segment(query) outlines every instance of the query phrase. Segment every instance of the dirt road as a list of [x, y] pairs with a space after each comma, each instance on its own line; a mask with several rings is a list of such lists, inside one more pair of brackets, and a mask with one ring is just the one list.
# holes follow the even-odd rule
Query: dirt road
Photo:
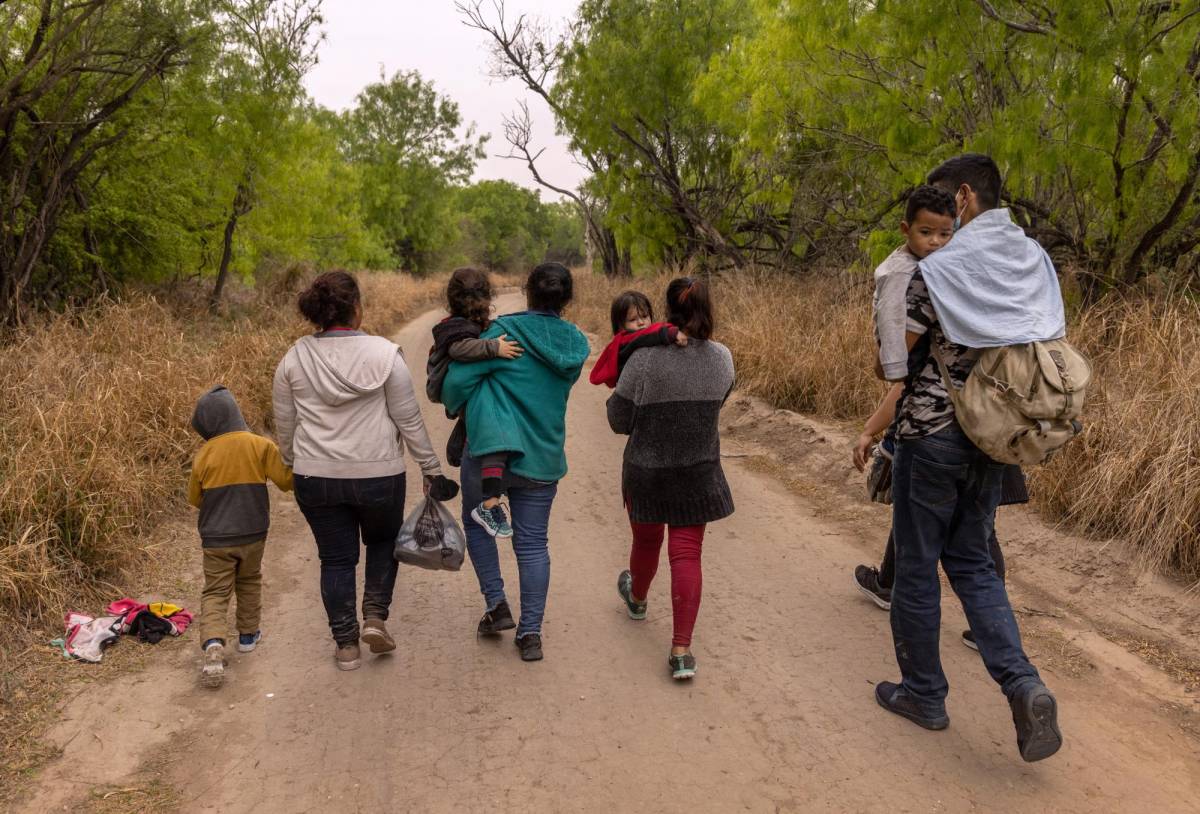
[[[1059, 696], [1066, 745], [1056, 758], [1030, 766], [1019, 761], [1008, 707], [975, 654], [957, 641], [964, 620], [954, 597], [945, 598], [943, 651], [951, 688], [948, 731], [928, 733], [876, 707], [872, 685], [897, 676], [886, 616], [851, 589], [851, 569], [876, 545], [837, 525], [805, 499], [731, 457], [725, 464], [739, 509], [733, 518], [712, 527], [705, 544], [705, 593], [694, 646], [701, 672], [691, 684], [672, 683], [665, 670], [671, 621], [666, 567], [652, 590], [649, 620], [629, 621], [614, 593], [615, 576], [626, 563], [628, 533], [617, 494], [623, 440], [609, 433], [603, 411], [607, 393], [582, 381], [571, 396], [567, 450], [571, 471], [560, 490], [551, 523], [552, 585], [545, 627], [546, 660], [520, 663], [511, 640], [477, 641], [473, 632], [482, 607], [474, 575], [401, 570], [390, 625], [401, 646], [391, 657], [368, 658], [357, 672], [337, 672], [318, 591], [318, 565], [312, 538], [290, 498], [279, 498], [266, 566], [265, 639], [256, 654], [233, 655], [225, 686], [215, 693], [198, 687], [194, 647], [113, 690], [109, 706], [78, 698], [53, 734], [65, 756], [46, 770], [27, 811], [68, 810], [94, 785], [138, 786], [150, 774], [174, 788], [185, 812], [738, 811], [936, 811], [1195, 812], [1200, 792], [1200, 742], [1178, 729], [1157, 700], [1103, 670], [1077, 679], [1044, 669], [1044, 677]], [[434, 315], [430, 313], [398, 334], [418, 379]], [[436, 441], [443, 442], [450, 425], [433, 406], [425, 412]], [[515, 565], [509, 551], [503, 557], [511, 602], [517, 598]]]

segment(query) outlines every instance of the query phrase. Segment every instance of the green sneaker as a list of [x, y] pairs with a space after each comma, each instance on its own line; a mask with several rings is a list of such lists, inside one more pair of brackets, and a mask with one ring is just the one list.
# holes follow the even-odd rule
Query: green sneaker
[[626, 606], [628, 614], [633, 620], [645, 620], [647, 613], [647, 603], [634, 601], [632, 590], [632, 576], [630, 570], [625, 570], [619, 575], [617, 589]]
[[696, 661], [693, 655], [689, 652], [681, 655], [670, 655], [668, 661], [672, 674], [672, 678], [676, 680], [688, 680], [694, 677], [696, 673]]

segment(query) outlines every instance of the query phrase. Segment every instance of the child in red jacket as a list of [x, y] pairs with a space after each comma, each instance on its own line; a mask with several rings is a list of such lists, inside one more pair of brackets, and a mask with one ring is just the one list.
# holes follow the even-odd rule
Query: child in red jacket
[[604, 384], [611, 388], [616, 387], [621, 371], [631, 355], [639, 348], [673, 344], [686, 347], [688, 337], [676, 327], [667, 323], [653, 323], [653, 310], [651, 302], [643, 293], [630, 290], [618, 295], [612, 303], [610, 314], [614, 338], [600, 355], [589, 376], [590, 383], [597, 385]]

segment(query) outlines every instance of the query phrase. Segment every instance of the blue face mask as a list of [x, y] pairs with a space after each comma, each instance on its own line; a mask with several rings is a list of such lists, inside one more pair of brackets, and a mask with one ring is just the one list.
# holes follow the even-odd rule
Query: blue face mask
[[957, 194], [955, 199], [956, 203], [956, 209], [957, 213], [952, 226], [953, 232], [957, 232], [961, 227], [962, 214], [966, 208], [965, 202], [961, 209], [958, 209], [957, 204]]

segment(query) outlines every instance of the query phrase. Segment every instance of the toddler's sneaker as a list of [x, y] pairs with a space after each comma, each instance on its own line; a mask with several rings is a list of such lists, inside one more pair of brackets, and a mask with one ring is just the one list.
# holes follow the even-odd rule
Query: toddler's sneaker
[[247, 634], [243, 633], [239, 634], [238, 651], [245, 653], [251, 652], [255, 650], [257, 645], [261, 638], [261, 629], [251, 634]]
[[620, 573], [618, 580], [618, 592], [625, 604], [630, 618], [636, 620], [645, 620], [647, 613], [647, 602], [638, 602], [634, 600], [632, 592], [632, 576], [630, 570], [625, 570]]
[[498, 503], [492, 508], [486, 508], [482, 502], [471, 512], [471, 516], [490, 536], [500, 539], [512, 538], [513, 532], [507, 516], [502, 505]]
[[890, 610], [891, 604], [891, 589], [882, 587], [879, 581], [879, 571], [874, 567], [859, 564], [855, 569], [854, 576], [856, 587], [866, 596], [880, 608], [884, 610]]
[[203, 686], [210, 688], [217, 688], [222, 684], [224, 672], [224, 642], [219, 639], [211, 639], [204, 644], [204, 658], [201, 670], [201, 682]]

